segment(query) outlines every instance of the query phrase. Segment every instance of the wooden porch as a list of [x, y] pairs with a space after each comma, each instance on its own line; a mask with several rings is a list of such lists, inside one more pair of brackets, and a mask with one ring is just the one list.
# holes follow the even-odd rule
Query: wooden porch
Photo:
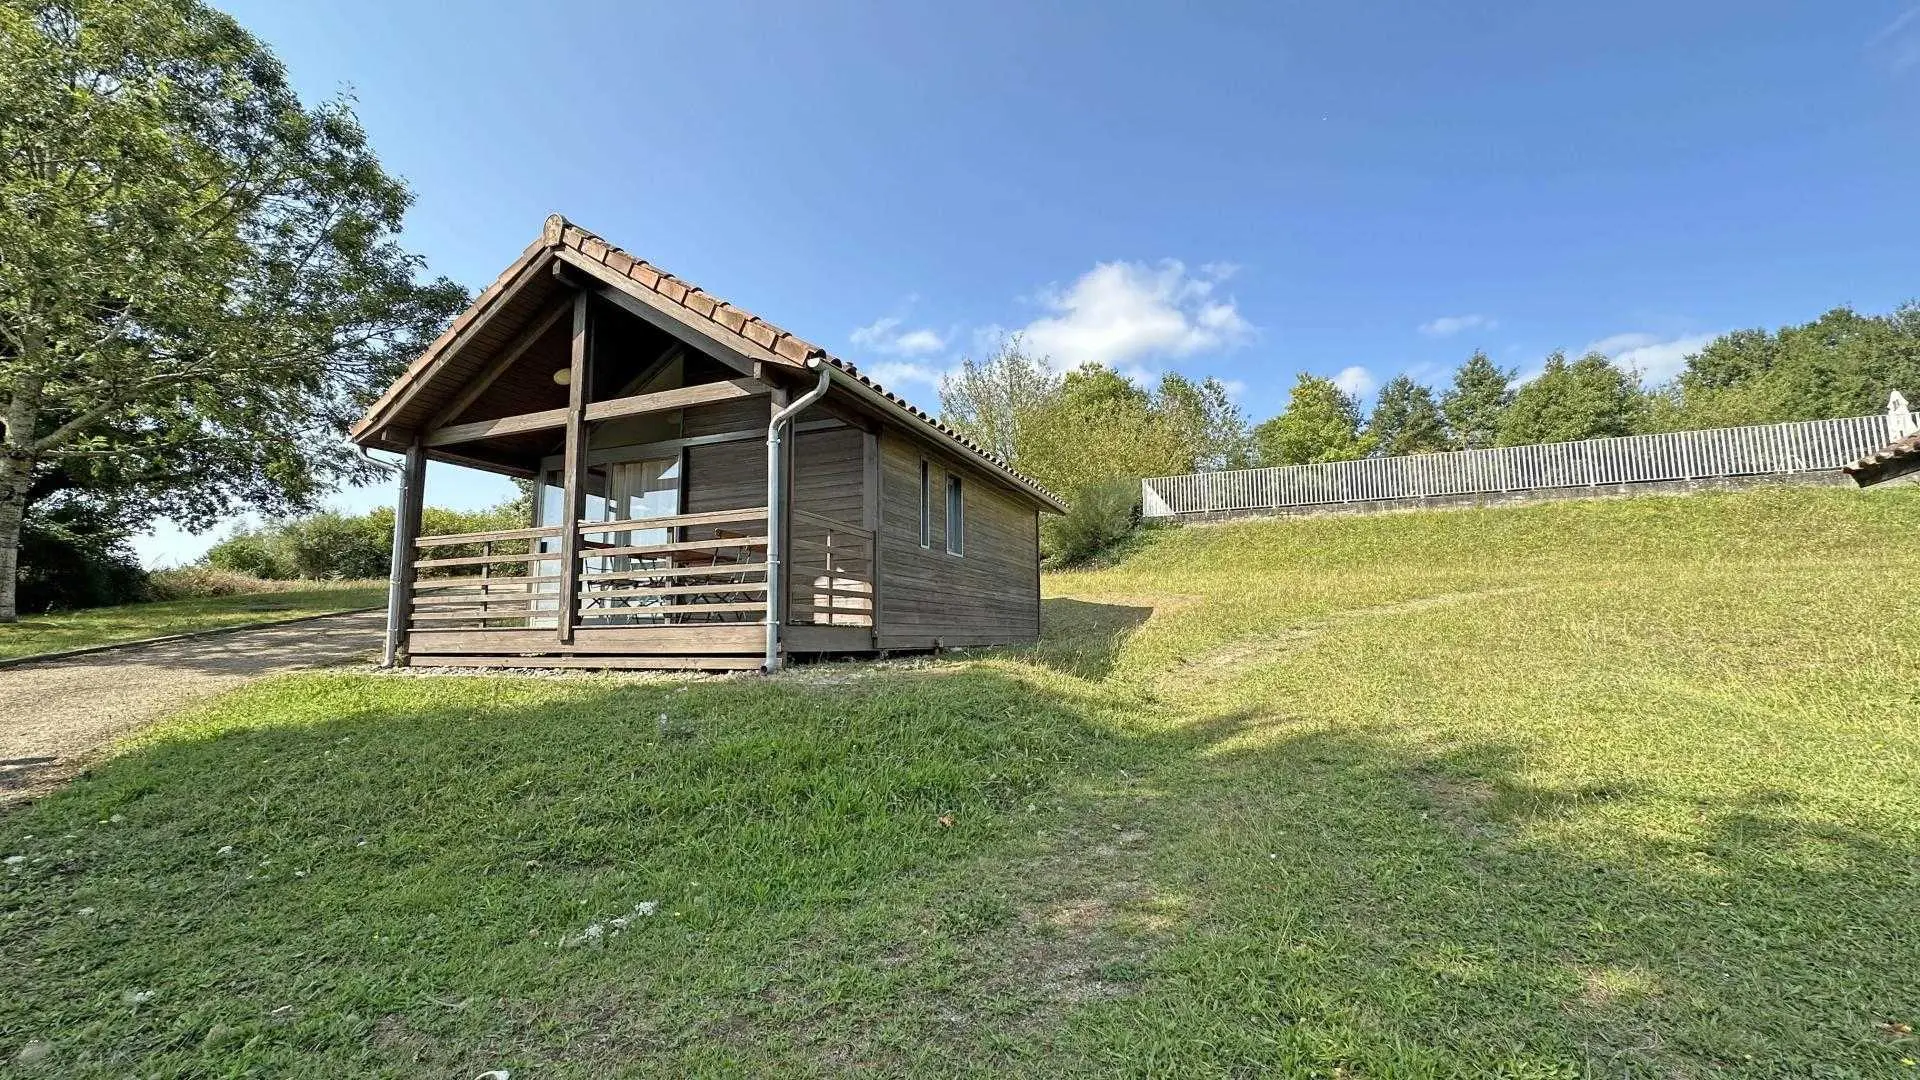
[[[744, 670], [763, 666], [769, 608], [767, 509], [759, 506], [725, 511], [575, 524], [576, 552], [569, 563], [561, 562], [560, 526], [421, 537], [415, 541], [405, 623], [405, 652], [418, 664], [437, 666], [511, 666]], [[873, 531], [796, 508], [788, 521], [787, 597], [782, 644], [787, 653], [849, 653], [873, 649]]]

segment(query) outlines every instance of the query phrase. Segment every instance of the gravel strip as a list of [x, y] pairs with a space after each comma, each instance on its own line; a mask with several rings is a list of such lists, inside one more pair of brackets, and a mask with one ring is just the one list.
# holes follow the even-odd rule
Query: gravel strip
[[198, 699], [231, 689], [259, 676], [298, 669], [368, 663], [377, 660], [384, 628], [384, 612], [349, 614], [216, 636], [123, 648], [62, 660], [0, 669], [0, 807], [45, 794], [83, 770], [120, 736]]

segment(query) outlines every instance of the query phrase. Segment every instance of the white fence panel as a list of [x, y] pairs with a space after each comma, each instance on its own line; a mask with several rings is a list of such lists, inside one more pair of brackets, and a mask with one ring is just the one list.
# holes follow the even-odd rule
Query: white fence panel
[[1804, 422], [1629, 436], [1581, 441], [1143, 479], [1142, 511], [1147, 518], [1461, 495], [1835, 470], [1898, 437], [1913, 415], [1904, 412]]

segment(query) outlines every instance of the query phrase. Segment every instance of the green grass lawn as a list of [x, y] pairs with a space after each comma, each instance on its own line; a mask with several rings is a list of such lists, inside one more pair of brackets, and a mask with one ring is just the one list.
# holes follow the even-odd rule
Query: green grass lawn
[[512, 679], [309, 674], [261, 683], [159, 727], [64, 793], [1, 819], [0, 987], [0, 1058], [64, 1076], [469, 1076], [495, 1068], [526, 1078], [731, 1075], [1519, 1077], [1920, 1076], [1920, 725], [1920, 649], [1910, 592], [1920, 570], [1920, 491], [1794, 490], [1192, 528], [1150, 533], [1109, 569], [1048, 576], [1047, 639], [1034, 651], [796, 670], [776, 679]]
[[347, 582], [336, 584], [313, 584], [305, 588], [198, 599], [156, 602], [23, 617], [14, 625], [0, 626], [0, 660], [84, 647], [382, 605], [386, 598], [385, 582]]

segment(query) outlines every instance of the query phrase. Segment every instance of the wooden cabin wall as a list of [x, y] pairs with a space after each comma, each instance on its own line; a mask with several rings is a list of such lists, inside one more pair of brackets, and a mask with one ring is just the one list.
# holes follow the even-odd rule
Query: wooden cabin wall
[[[765, 505], [767, 492], [766, 459], [764, 434], [770, 413], [766, 397], [752, 397], [684, 409], [682, 431], [687, 437], [742, 431], [760, 432], [758, 437], [686, 448], [685, 513], [699, 513]], [[704, 539], [715, 535], [712, 526], [685, 529], [685, 539]], [[723, 526], [733, 532], [760, 531], [752, 522]]]
[[795, 439], [793, 494], [793, 507], [861, 528], [871, 528], [866, 520], [864, 432], [851, 427], [819, 431], [801, 431]]
[[[1038, 517], [1034, 507], [955, 459], [889, 428], [880, 435], [880, 621], [876, 647], [894, 649], [1029, 643], [1039, 638]], [[963, 479], [966, 514], [964, 555], [948, 555], [945, 543], [945, 488], [947, 471], [956, 470]], [[928, 548], [919, 545], [919, 464], [924, 459], [931, 465], [932, 537]]]

